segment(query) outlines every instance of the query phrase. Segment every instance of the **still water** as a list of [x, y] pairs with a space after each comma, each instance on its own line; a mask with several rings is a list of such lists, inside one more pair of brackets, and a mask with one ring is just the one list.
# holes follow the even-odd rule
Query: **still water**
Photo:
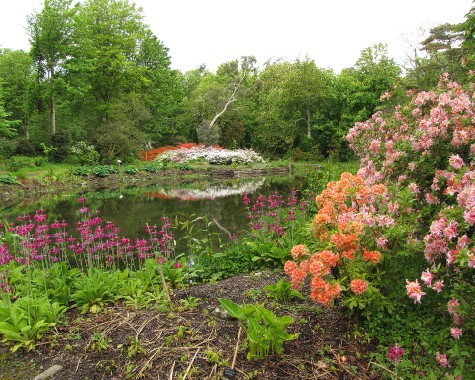
[[[87, 198], [85, 205], [93, 212], [97, 212], [104, 222], [111, 222], [120, 228], [120, 235], [132, 238], [141, 238], [148, 237], [144, 228], [145, 224], [162, 226], [162, 216], [166, 216], [179, 225], [187, 220], [198, 219], [194, 230], [204, 230], [209, 225], [209, 232], [222, 234], [225, 241], [235, 234], [239, 236], [239, 232], [247, 229], [248, 221], [245, 207], [242, 202], [242, 194], [249, 194], [252, 200], [261, 194], [267, 195], [277, 192], [287, 197], [293, 187], [301, 191], [305, 186], [305, 180], [301, 178], [283, 176], [270, 178], [258, 178], [212, 182], [197, 182], [172, 186], [158, 186], [142, 188], [128, 188], [120, 190], [108, 190], [85, 194], [64, 195], [38, 201], [28, 201], [6, 208], [0, 207], [0, 218], [14, 223], [19, 215], [31, 214], [42, 207], [48, 215], [48, 222], [65, 220], [69, 225], [68, 230], [74, 237], [76, 223], [81, 217], [79, 210], [84, 204], [79, 203], [79, 197]], [[185, 229], [181, 233], [188, 233]]]

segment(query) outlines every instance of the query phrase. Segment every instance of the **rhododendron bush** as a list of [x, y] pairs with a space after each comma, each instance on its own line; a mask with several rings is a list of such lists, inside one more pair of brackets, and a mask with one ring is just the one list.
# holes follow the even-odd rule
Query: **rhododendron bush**
[[[475, 227], [475, 101], [474, 86], [466, 90], [443, 74], [436, 90], [420, 92], [409, 91], [407, 103], [396, 107], [393, 112], [377, 112], [371, 119], [355, 125], [347, 136], [350, 146], [360, 159], [360, 168], [356, 176], [344, 174], [338, 182], [332, 183], [316, 199], [319, 211], [312, 225], [314, 238], [305, 246], [296, 246], [292, 251], [294, 261], [286, 262], [285, 269], [295, 287], [299, 287], [309, 275], [311, 279], [311, 298], [325, 306], [341, 294], [347, 294], [345, 302], [351, 307], [363, 308], [369, 305], [381, 310], [393, 308], [411, 308], [422, 311], [425, 307], [438, 317], [440, 323], [446, 323], [445, 338], [439, 339], [433, 348], [426, 344], [424, 349], [448, 376], [460, 376], [473, 370], [473, 361], [465, 356], [473, 348], [475, 320], [475, 247], [473, 234]], [[396, 294], [396, 290], [407, 293], [406, 299]]]
[[220, 165], [225, 165], [233, 163], [240, 164], [249, 164], [255, 162], [264, 162], [264, 159], [256, 152], [250, 149], [245, 149], [229, 150], [220, 148], [199, 146], [188, 148], [183, 148], [172, 150], [168, 150], [157, 156], [155, 160], [157, 162], [161, 162], [184, 163], [203, 160], [211, 164]]

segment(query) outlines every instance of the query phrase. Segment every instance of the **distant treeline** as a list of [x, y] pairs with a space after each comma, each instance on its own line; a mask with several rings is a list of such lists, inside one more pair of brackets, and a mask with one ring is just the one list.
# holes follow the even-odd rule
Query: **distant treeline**
[[382, 106], [385, 94], [392, 93], [391, 101], [384, 103], [384, 107], [394, 107], [408, 89], [425, 90], [436, 86], [442, 72], [448, 72], [453, 80], [466, 85], [473, 81], [471, 69], [475, 69], [474, 39], [475, 21], [475, 8], [470, 9], [461, 25], [444, 24], [433, 28], [408, 59], [407, 67], [401, 67], [389, 56], [385, 45], [379, 44], [365, 49], [353, 66], [337, 74], [331, 70], [317, 67], [313, 60], [277, 61], [258, 65], [254, 56], [243, 57], [223, 64], [213, 73], [204, 66], [185, 73], [171, 69], [169, 51], [145, 23], [141, 9], [125, 0], [90, 0], [73, 5], [73, 0], [45, 0], [43, 10], [28, 17], [28, 30], [31, 46], [30, 52], [0, 49], [0, 156], [45, 154], [54, 161], [67, 161], [75, 152], [94, 151], [103, 162], [137, 159], [141, 150], [185, 142], [196, 142], [234, 148], [253, 148], [267, 157], [318, 160], [329, 156], [343, 160], [351, 156], [344, 137], [354, 124], [367, 119]]

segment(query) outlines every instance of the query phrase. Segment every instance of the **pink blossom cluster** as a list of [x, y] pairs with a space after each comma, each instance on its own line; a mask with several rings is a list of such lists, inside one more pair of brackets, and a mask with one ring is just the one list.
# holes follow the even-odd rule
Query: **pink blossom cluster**
[[[449, 301], [448, 310], [455, 325], [449, 329], [453, 339], [462, 339], [462, 326], [473, 315], [467, 315], [461, 310], [473, 310], [475, 303], [474, 299], [463, 292], [474, 284], [468, 282], [467, 278], [473, 278], [475, 265], [475, 244], [474, 240], [475, 222], [475, 85], [466, 89], [455, 82], [450, 81], [448, 75], [444, 74], [435, 90], [420, 92], [408, 91], [408, 101], [403, 105], [397, 106], [392, 114], [378, 112], [369, 120], [355, 125], [347, 136], [350, 146], [360, 159], [359, 174], [369, 186], [381, 183], [387, 185], [390, 200], [386, 203], [374, 204], [375, 212], [395, 218], [399, 224], [411, 223], [416, 231], [407, 238], [407, 243], [419, 248], [430, 266], [421, 273], [421, 279], [406, 280], [407, 295], [420, 304], [428, 289], [437, 293], [446, 292], [455, 296]], [[415, 199], [410, 206], [402, 206], [398, 199], [398, 194], [409, 194]], [[449, 362], [445, 354], [437, 353], [437, 362], [443, 367], [449, 367]], [[379, 244], [392, 245], [392, 240]]]

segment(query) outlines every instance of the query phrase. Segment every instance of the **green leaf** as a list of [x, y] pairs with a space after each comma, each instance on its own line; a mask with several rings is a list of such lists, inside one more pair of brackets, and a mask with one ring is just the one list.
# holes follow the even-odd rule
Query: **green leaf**
[[245, 315], [241, 307], [231, 300], [227, 299], [219, 298], [218, 300], [223, 307], [228, 313], [231, 316], [238, 319], [238, 320], [242, 320], [245, 319]]

